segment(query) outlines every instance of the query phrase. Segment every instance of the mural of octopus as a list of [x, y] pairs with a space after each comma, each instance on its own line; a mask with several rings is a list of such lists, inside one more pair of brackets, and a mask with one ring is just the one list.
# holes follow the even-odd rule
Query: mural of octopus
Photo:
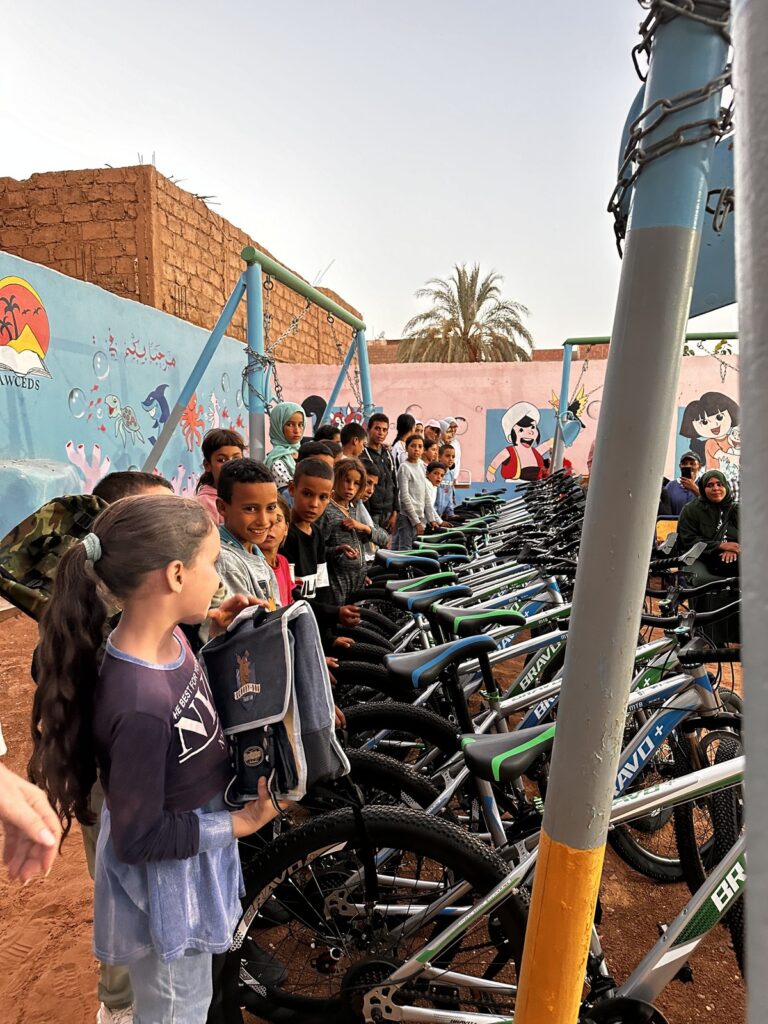
[[105, 399], [105, 404], [108, 412], [109, 418], [115, 421], [115, 431], [116, 437], [123, 441], [124, 448], [127, 443], [127, 436], [130, 436], [134, 445], [145, 442], [135, 411], [131, 406], [123, 406], [116, 395], [108, 395]]
[[194, 393], [182, 414], [180, 422], [181, 430], [185, 440], [187, 450], [192, 451], [195, 446], [201, 445], [205, 423], [203, 416], [203, 405], [198, 405], [196, 393]]

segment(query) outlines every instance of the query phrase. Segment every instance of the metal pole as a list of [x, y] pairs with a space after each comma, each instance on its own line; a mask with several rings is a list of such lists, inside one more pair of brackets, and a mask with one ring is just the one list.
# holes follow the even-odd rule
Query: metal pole
[[249, 457], [261, 462], [266, 456], [265, 442], [265, 421], [266, 407], [263, 400], [270, 385], [268, 369], [257, 360], [264, 355], [264, 339], [262, 273], [259, 262], [246, 263], [244, 275], [246, 287], [247, 376], [249, 421]]
[[364, 328], [356, 332], [356, 339], [363, 405], [363, 413], [367, 417], [373, 414], [375, 407], [373, 402], [370, 370], [366, 337]]
[[569, 401], [569, 389], [570, 373], [573, 356], [573, 346], [565, 344], [564, 348], [560, 394], [551, 460], [551, 468], [553, 472], [561, 469], [563, 464], [564, 450], [563, 424]]
[[350, 365], [355, 353], [357, 341], [357, 334], [351, 343], [340, 368], [339, 373], [324, 411], [317, 425], [318, 427], [329, 420], [332, 410], [336, 403], [343, 384], [346, 373]]
[[252, 246], [245, 246], [241, 253], [241, 258], [249, 265], [257, 262], [261, 267], [263, 272], [309, 300], [338, 319], [357, 330], [365, 330], [365, 323], [326, 295], [264, 253]]
[[[574, 1024], [578, 1015], [623, 731], [650, 549], [671, 423], [707, 192], [709, 160], [713, 144], [712, 140], [675, 148], [645, 166], [637, 181], [618, 296], [576, 582], [558, 723], [515, 1016], [515, 1024]], [[660, 23], [653, 42], [645, 105], [704, 85], [725, 69], [727, 43], [710, 25], [677, 15]], [[669, 118], [648, 137], [649, 146], [685, 122], [718, 117], [720, 92]]]
[[748, 1017], [749, 1024], [762, 1024], [768, 999], [768, 975], [764, 968], [765, 950], [768, 946], [768, 794], [765, 783], [768, 773], [768, 746], [765, 741], [768, 724], [768, 699], [763, 680], [768, 647], [765, 626], [768, 609], [768, 553], [765, 543], [768, 527], [768, 447], [765, 443], [768, 421], [765, 398], [768, 388], [768, 300], [765, 283], [768, 272], [768, 200], [762, 180], [768, 156], [768, 6], [764, 0], [736, 0], [733, 17], [736, 94], [739, 122], [735, 138], [735, 186], [738, 203], [736, 230], [737, 293], [741, 334], [741, 402], [744, 445], [741, 479], [742, 590], [744, 595], [742, 622], [744, 687], [749, 687], [749, 712], [745, 724], [747, 753], [748, 867], [747, 931]]
[[143, 472], [151, 472], [156, 468], [185, 409], [197, 387], [232, 319], [246, 288], [243, 275], [241, 275], [221, 313], [174, 406], [143, 466]]

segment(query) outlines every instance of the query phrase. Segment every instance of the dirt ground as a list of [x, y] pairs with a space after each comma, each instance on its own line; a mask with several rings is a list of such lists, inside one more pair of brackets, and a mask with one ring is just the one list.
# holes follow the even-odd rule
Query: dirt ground
[[[81, 1024], [94, 1020], [97, 1009], [97, 968], [91, 952], [92, 886], [87, 873], [79, 829], [75, 826], [48, 880], [31, 882], [24, 888], [8, 883], [0, 869], [0, 1019], [3, 1024]], [[657, 886], [631, 871], [609, 850], [606, 859], [602, 892], [604, 915], [601, 936], [614, 977], [624, 978], [657, 938], [659, 923], [671, 921], [687, 899], [683, 886]], [[702, 945], [692, 961], [694, 984], [672, 983], [657, 1004], [672, 1024], [688, 1024], [711, 1019], [737, 1024], [745, 1020], [744, 988], [725, 930], [718, 930]], [[10, 768], [23, 773], [29, 752], [29, 718], [33, 687], [28, 671], [37, 628], [30, 620], [19, 617], [0, 623], [0, 720], [9, 750], [5, 762]]]

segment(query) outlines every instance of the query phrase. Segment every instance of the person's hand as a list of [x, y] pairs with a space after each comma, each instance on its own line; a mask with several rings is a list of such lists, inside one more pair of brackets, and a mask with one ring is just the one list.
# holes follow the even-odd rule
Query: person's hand
[[342, 710], [337, 706], [334, 707], [335, 721], [335, 728], [340, 729], [346, 728], [346, 719], [344, 714]]
[[689, 491], [697, 496], [699, 495], [699, 490], [698, 486], [694, 480], [684, 477], [680, 477], [679, 480], [680, 485], [685, 489]]
[[350, 560], [357, 560], [358, 558], [357, 552], [350, 545], [342, 544], [337, 546], [337, 551], [344, 556]]
[[740, 552], [740, 544], [736, 542], [723, 542], [720, 546], [719, 550], [721, 559], [724, 563], [729, 564], [735, 562], [739, 556]]
[[343, 528], [351, 532], [353, 531], [370, 535], [372, 534], [372, 528], [351, 517], [347, 517], [346, 519], [342, 520], [341, 524]]
[[371, 586], [373, 582], [371, 578], [367, 575], [364, 579], [364, 586], [367, 587]]
[[353, 605], [340, 606], [338, 618], [340, 625], [347, 627], [353, 627], [359, 624], [361, 620], [361, 616], [360, 609]]
[[[234, 837], [238, 838], [250, 835], [258, 831], [277, 816], [278, 812], [268, 792], [266, 777], [261, 777], [258, 782], [257, 799], [246, 804], [241, 810], [231, 813]], [[279, 802], [278, 807], [283, 810], [288, 807], [288, 802]]]
[[43, 791], [0, 765], [0, 820], [4, 835], [3, 858], [10, 879], [25, 882], [38, 875], [48, 876], [58, 852], [58, 845], [61, 834], [61, 823]]
[[211, 621], [210, 638], [223, 634], [237, 615], [247, 607], [258, 606], [270, 610], [270, 603], [252, 595], [236, 594], [226, 599], [218, 608], [209, 610], [208, 617]]
[[339, 667], [339, 662], [337, 658], [329, 656], [326, 656], [325, 659], [326, 666], [330, 669], [335, 669]]
[[333, 642], [333, 646], [335, 647], [347, 649], [354, 646], [355, 641], [351, 638], [341, 636], [343, 637], [336, 637]]
[[423, 535], [425, 532], [425, 526], [419, 522], [414, 528], [416, 535]]
[[385, 527], [386, 531], [390, 534], [394, 532], [397, 520], [397, 511], [393, 511], [388, 518]]

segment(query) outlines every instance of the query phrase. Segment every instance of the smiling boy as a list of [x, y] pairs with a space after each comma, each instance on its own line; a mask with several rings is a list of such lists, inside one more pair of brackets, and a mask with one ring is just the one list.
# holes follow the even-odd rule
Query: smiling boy
[[280, 605], [279, 588], [274, 573], [258, 547], [277, 518], [277, 488], [272, 475], [265, 465], [248, 458], [230, 460], [222, 467], [217, 486], [217, 507], [224, 520], [219, 529], [222, 545], [217, 565], [220, 576], [228, 595], [238, 593], [251, 594], [268, 602], [272, 609]]

